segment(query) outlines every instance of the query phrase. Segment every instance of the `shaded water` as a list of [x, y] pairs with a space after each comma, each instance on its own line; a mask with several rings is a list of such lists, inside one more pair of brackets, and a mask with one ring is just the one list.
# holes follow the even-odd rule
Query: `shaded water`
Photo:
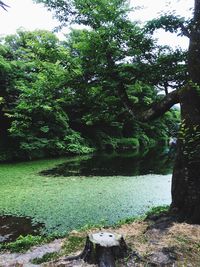
[[146, 152], [142, 152], [135, 154], [116, 154], [112, 155], [106, 154], [99, 154], [89, 157], [84, 158], [79, 161], [73, 161], [61, 164], [52, 169], [41, 172], [41, 174], [45, 175], [62, 176], [121, 176], [133, 176], [149, 174], [153, 173], [156, 174], [168, 174], [172, 172], [172, 161], [168, 154], [162, 150], [157, 149]]
[[40, 223], [34, 224], [33, 224], [30, 218], [22, 217], [18, 217], [9, 215], [7, 216], [0, 216], [0, 243], [3, 242], [8, 242], [16, 240], [20, 235], [26, 235], [30, 234], [35, 235], [39, 234], [40, 232], [41, 227], [45, 225], [41, 224], [38, 224]]

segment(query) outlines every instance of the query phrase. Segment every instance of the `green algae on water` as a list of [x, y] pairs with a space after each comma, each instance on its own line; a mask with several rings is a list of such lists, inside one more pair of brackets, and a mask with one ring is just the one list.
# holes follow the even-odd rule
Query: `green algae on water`
[[113, 224], [128, 217], [131, 217], [143, 214], [151, 207], [159, 205], [168, 205], [170, 202], [171, 175], [154, 175], [132, 176], [78, 177], [64, 177], [42, 176], [38, 174], [43, 170], [51, 168], [66, 161], [66, 159], [52, 159], [21, 163], [11, 164], [0, 164], [0, 215], [7, 214], [32, 218], [34, 222], [44, 223], [43, 234], [48, 234], [57, 233], [60, 235], [76, 228], [80, 228], [87, 224], [98, 224], [103, 221], [106, 224]]

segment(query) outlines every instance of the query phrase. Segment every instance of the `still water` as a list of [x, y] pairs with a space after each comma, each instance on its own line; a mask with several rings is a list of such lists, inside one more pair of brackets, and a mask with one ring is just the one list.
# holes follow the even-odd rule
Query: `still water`
[[66, 177], [71, 176], [134, 176], [150, 174], [168, 174], [172, 173], [172, 169], [173, 161], [171, 155], [166, 151], [161, 150], [159, 149], [153, 149], [150, 151], [144, 151], [139, 153], [111, 154], [100, 154], [87, 157], [83, 157], [78, 160], [73, 160], [69, 162], [61, 164], [52, 169], [42, 172], [43, 175], [64, 176]]
[[[16, 164], [0, 165], [0, 216], [0, 221], [1, 229], [5, 230], [0, 232], [0, 240], [4, 241], [12, 240], [13, 231], [15, 234], [13, 239], [17, 237], [16, 233], [26, 234], [25, 230], [18, 227], [17, 218], [30, 218], [34, 224], [33, 233], [35, 233], [37, 224], [40, 228], [42, 227], [42, 234], [65, 233], [73, 229], [82, 227], [87, 224], [98, 224], [102, 222], [105, 224], [113, 224], [123, 219], [143, 214], [153, 206], [170, 204], [171, 198], [170, 194], [171, 180], [171, 169], [172, 163], [167, 154], [156, 151], [152, 151], [141, 155], [100, 155], [92, 157], [77, 157], [60, 160], [39, 161]], [[26, 224], [27, 234], [31, 233], [29, 221]], [[6, 217], [6, 215], [13, 216], [15, 223], [12, 223], [12, 217]], [[10, 238], [6, 240], [5, 235]], [[10, 220], [10, 225], [6, 222]]]

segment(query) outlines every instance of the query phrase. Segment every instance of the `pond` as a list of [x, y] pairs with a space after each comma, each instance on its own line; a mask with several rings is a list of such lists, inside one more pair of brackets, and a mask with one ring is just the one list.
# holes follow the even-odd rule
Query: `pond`
[[135, 176], [149, 174], [168, 174], [172, 172], [172, 166], [173, 162], [170, 155], [166, 152], [162, 150], [156, 149], [158, 150], [153, 149], [149, 151], [142, 151], [139, 153], [109, 154], [101, 154], [90, 156], [81, 157], [59, 165], [54, 168], [41, 172], [42, 175], [65, 176], [65, 177], [72, 176]]
[[[153, 206], [169, 204], [171, 200], [170, 194], [171, 180], [171, 161], [166, 154], [159, 154], [154, 151], [149, 154], [143, 154], [142, 158], [137, 155], [121, 155], [96, 157], [78, 157], [47, 160], [10, 164], [0, 164], [0, 215], [7, 215], [17, 217], [31, 218], [34, 225], [39, 223], [45, 226], [41, 229], [43, 234], [49, 234], [56, 233], [63, 234], [73, 229], [82, 227], [87, 224], [113, 224], [120, 220], [142, 214]], [[15, 223], [13, 227], [17, 227]], [[3, 217], [0, 217], [1, 222]]]

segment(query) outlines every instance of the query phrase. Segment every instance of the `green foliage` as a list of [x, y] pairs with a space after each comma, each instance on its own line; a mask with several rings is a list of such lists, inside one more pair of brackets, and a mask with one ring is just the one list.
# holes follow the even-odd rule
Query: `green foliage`
[[3, 244], [1, 247], [1, 249], [5, 249], [10, 251], [11, 252], [22, 252], [27, 250], [31, 247], [35, 245], [38, 245], [46, 241], [46, 239], [45, 238], [41, 236], [36, 236], [28, 235], [26, 236], [20, 236], [15, 242], [11, 242], [6, 244]]
[[200, 139], [200, 128], [198, 124], [197, 124], [186, 126], [185, 120], [183, 120], [180, 127], [179, 132], [179, 140], [182, 142], [184, 147], [183, 156], [187, 162], [191, 164], [194, 163], [198, 163], [200, 158], [199, 152], [200, 146], [199, 137]]
[[167, 205], [163, 205], [165, 206], [159, 206], [151, 208], [147, 213], [146, 211], [146, 215], [147, 217], [153, 215], [157, 215], [168, 212], [169, 210], [169, 206]]
[[46, 5], [49, 10], [53, 11], [55, 15], [60, 22], [60, 27], [73, 22], [74, 23], [83, 24], [95, 28], [99, 27], [100, 25], [104, 25], [108, 23], [111, 23], [119, 17], [125, 16], [128, 10], [127, 0], [88, 0], [84, 1], [80, 0], [72, 0], [68, 1], [60, 0], [35, 0], [35, 2], [42, 3]]
[[103, 134], [103, 136], [101, 133], [101, 148], [102, 150], [115, 151], [134, 151], [139, 149], [139, 142], [137, 138], [117, 138], [108, 136]]
[[116, 226], [116, 228], [121, 226], [125, 224], [130, 224], [136, 221], [141, 220], [141, 217], [137, 216], [136, 217], [132, 217], [123, 219], [117, 222], [114, 226], [115, 228]]
[[159, 29], [161, 28], [172, 33], [176, 33], [182, 29], [182, 27], [186, 21], [185, 20], [183, 17], [172, 15], [174, 14], [167, 14], [160, 16], [159, 19], [154, 19], [150, 21], [146, 24], [146, 30], [152, 33], [157, 29]]
[[[167, 91], [169, 87], [176, 88], [183, 84], [183, 79], [185, 72], [184, 60], [186, 55], [180, 50], [173, 51], [166, 47], [158, 47], [149, 35], [135, 23], [131, 22], [128, 17], [129, 8], [126, 0], [89, 0], [85, 1], [79, 0], [63, 1], [41, 0], [49, 9], [53, 10], [63, 25], [70, 20], [90, 27], [82, 30], [72, 30], [64, 42], [60, 42], [53, 33], [41, 30], [30, 32], [20, 30], [14, 35], [7, 36], [0, 46], [0, 118], [4, 125], [0, 134], [0, 146], [1, 150], [0, 159], [5, 160], [24, 158], [29, 159], [68, 154], [84, 154], [93, 152], [97, 149], [124, 150], [134, 150], [140, 146], [151, 147], [157, 143], [166, 141], [169, 135], [168, 120], [164, 118], [150, 125], [140, 123], [133, 119], [125, 107], [123, 92], [126, 92], [136, 114], [141, 113], [155, 102], [160, 100], [158, 89]], [[175, 116], [170, 116], [173, 123]]]
[[[17, 76], [14, 80], [15, 90], [17, 89], [18, 97], [4, 115], [9, 119], [9, 137], [15, 140], [18, 144], [18, 158], [23, 154], [25, 158], [34, 158], [52, 155], [58, 155], [70, 153], [79, 153], [77, 154], [87, 153], [92, 151], [86, 142], [79, 133], [70, 129], [68, 116], [64, 109], [64, 100], [69, 97], [69, 89], [62, 86], [70, 79], [71, 72], [69, 72], [73, 63], [70, 59], [67, 52], [59, 43], [56, 37], [51, 33], [43, 31], [29, 32], [18, 31], [17, 35], [6, 37], [6, 49], [12, 53], [13, 57], [10, 64], [14, 64], [14, 68], [17, 68]], [[68, 63], [68, 69], [65, 68]], [[4, 158], [7, 156], [0, 156]]]

